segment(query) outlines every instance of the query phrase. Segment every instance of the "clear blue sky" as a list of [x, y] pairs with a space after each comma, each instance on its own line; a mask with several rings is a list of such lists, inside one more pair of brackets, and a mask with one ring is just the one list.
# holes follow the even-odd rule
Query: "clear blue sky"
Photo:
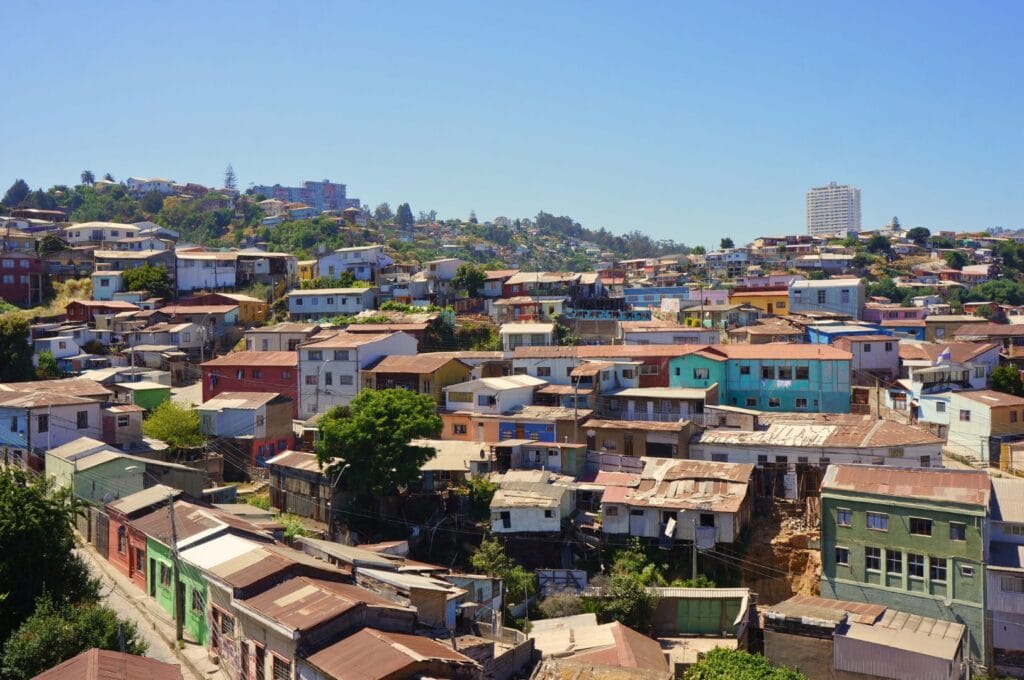
[[1024, 1], [981, 2], [560, 2], [484, 3], [456, 2], [22, 2], [4, 2], [0, 122], [0, 192], [19, 176], [34, 186], [76, 182], [81, 170], [221, 184], [225, 165], [232, 162], [242, 185], [330, 178], [370, 204], [409, 201], [414, 211], [433, 208], [443, 216], [532, 216], [541, 209], [619, 232], [634, 229], [688, 243], [715, 243], [721, 234], [745, 241], [759, 234], [803, 231], [806, 189], [834, 180], [862, 187], [864, 228], [883, 224], [896, 214], [905, 226], [1024, 227]]

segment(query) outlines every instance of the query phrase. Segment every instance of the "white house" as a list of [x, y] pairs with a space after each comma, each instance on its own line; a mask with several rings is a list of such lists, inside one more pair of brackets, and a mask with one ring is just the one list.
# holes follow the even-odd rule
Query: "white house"
[[330, 288], [328, 289], [308, 289], [291, 291], [287, 295], [289, 315], [290, 320], [314, 320], [341, 315], [354, 315], [365, 310], [377, 308], [377, 288]]
[[198, 290], [218, 290], [236, 287], [238, 253], [234, 252], [176, 251], [176, 283], [178, 292], [188, 292]]
[[125, 181], [128, 192], [136, 196], [143, 196], [147, 194], [155, 192], [165, 195], [170, 195], [174, 193], [174, 181], [162, 178], [152, 178], [130, 177]]
[[521, 533], [557, 533], [561, 531], [562, 520], [568, 518], [575, 507], [575, 493], [564, 480], [548, 471], [534, 470], [510, 470], [496, 479], [499, 486], [490, 504], [492, 532], [500, 534]]
[[130, 348], [142, 345], [169, 346], [175, 346], [184, 351], [197, 354], [205, 343], [213, 339], [200, 324], [189, 322], [183, 323], [157, 323], [124, 336], [126, 343]]
[[80, 345], [72, 335], [63, 333], [56, 336], [40, 338], [37, 338], [32, 341], [34, 354], [33, 359], [33, 364], [38, 364], [38, 357], [41, 352], [48, 351], [58, 360], [77, 356], [82, 353]]
[[341, 332], [319, 334], [306, 343], [298, 346], [299, 360], [299, 416], [304, 419], [323, 412], [336, 405], [347, 405], [358, 393], [362, 387], [360, 371], [384, 356], [397, 355], [416, 355], [418, 343], [414, 337], [403, 332], [375, 334], [358, 334]]
[[952, 392], [949, 396], [949, 427], [947, 435], [947, 448], [950, 452], [986, 463], [995, 460], [1002, 444], [1024, 439], [1024, 398], [987, 389]]
[[447, 409], [487, 414], [502, 414], [518, 407], [532, 404], [534, 391], [538, 387], [548, 384], [545, 380], [527, 375], [511, 375], [513, 376], [482, 378], [448, 386], [444, 388]]
[[502, 325], [499, 331], [505, 351], [513, 351], [516, 347], [527, 346], [549, 346], [557, 344], [555, 327], [555, 323], [507, 323]]
[[38, 461], [42, 460], [41, 452], [64, 444], [84, 436], [100, 439], [102, 426], [100, 402], [89, 398], [51, 392], [0, 392], [0, 449], [9, 449], [14, 455], [24, 455], [29, 452], [35, 452]]
[[658, 321], [618, 321], [619, 338], [623, 344], [635, 344], [639, 345], [654, 344], [697, 344], [701, 345], [716, 344], [721, 343], [721, 332], [716, 329], [704, 329], [686, 326], [673, 323]]
[[318, 257], [319, 272], [321, 277], [337, 278], [345, 271], [350, 271], [356, 279], [364, 281], [377, 281], [380, 269], [392, 265], [394, 260], [385, 254], [383, 245], [364, 246], [343, 248]]
[[134, 225], [109, 222], [86, 222], [72, 225], [66, 228], [63, 232], [66, 240], [71, 246], [116, 241], [126, 238], [137, 236], [140, 229]]
[[599, 472], [594, 484], [601, 485], [607, 479], [601, 501], [602, 529], [604, 533], [646, 538], [694, 540], [709, 547], [713, 544], [735, 542], [750, 519], [751, 507], [749, 488], [754, 469], [753, 465], [656, 458], [642, 458], [643, 467], [641, 473], [608, 475]]
[[789, 287], [789, 313], [824, 312], [846, 315], [854, 319], [860, 319], [864, 307], [865, 297], [865, 287], [861, 279], [852, 278], [850, 279], [796, 280]]

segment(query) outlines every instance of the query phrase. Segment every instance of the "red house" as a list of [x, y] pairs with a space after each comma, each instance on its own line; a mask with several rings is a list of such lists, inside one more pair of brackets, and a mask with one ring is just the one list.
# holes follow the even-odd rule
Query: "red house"
[[37, 256], [30, 254], [10, 252], [0, 252], [0, 299], [19, 306], [30, 307], [42, 304], [43, 264]]
[[285, 351], [267, 352], [242, 351], [228, 354], [202, 364], [203, 378], [202, 396], [204, 403], [223, 392], [275, 392], [292, 400], [293, 417], [298, 417], [298, 353]]
[[166, 506], [171, 499], [181, 495], [182, 491], [158, 484], [108, 504], [107, 511], [109, 522], [108, 547], [107, 558], [112, 565], [129, 578], [145, 592], [147, 586], [146, 573], [147, 538], [145, 534], [128, 524], [133, 520], [146, 515], [162, 505]]
[[93, 323], [97, 314], [116, 314], [128, 311], [140, 311], [139, 306], [123, 301], [112, 301], [75, 300], [65, 305], [67, 320], [72, 322]]

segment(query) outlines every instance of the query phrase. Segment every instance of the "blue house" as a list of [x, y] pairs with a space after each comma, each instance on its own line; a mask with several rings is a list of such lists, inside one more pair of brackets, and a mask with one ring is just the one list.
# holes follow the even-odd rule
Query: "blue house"
[[670, 387], [702, 388], [718, 382], [719, 388], [719, 403], [766, 411], [850, 413], [850, 378], [852, 354], [829, 345], [770, 343], [756, 345], [742, 344], [710, 346], [697, 352], [672, 359], [669, 365]]
[[891, 330], [883, 329], [879, 327], [862, 325], [825, 324], [807, 326], [808, 341], [813, 344], [833, 344], [837, 338], [854, 336], [883, 335], [892, 335]]
[[801, 280], [790, 283], [789, 294], [789, 310], [791, 314], [810, 312], [825, 312], [848, 316], [854, 319], [860, 319], [865, 301], [865, 284], [859, 279], [843, 279]]

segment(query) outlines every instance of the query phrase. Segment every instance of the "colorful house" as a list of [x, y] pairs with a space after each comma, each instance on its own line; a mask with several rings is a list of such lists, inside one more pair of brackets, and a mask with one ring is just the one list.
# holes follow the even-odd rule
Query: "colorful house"
[[788, 313], [789, 307], [789, 289], [784, 288], [765, 288], [753, 289], [737, 288], [732, 291], [729, 297], [730, 304], [739, 304], [753, 306], [769, 314], [784, 315]]
[[453, 357], [435, 354], [422, 354], [407, 356], [392, 355], [383, 357], [362, 372], [363, 389], [386, 389], [400, 387], [431, 396], [438, 405], [444, 405], [444, 387], [470, 381], [472, 370], [469, 365]]
[[108, 529], [108, 561], [116, 568], [129, 578], [144, 592], [147, 587], [147, 561], [148, 539], [142, 532], [130, 525], [131, 521], [155, 511], [159, 508], [165, 506], [181, 495], [182, 491], [163, 485], [156, 485], [107, 504]]
[[732, 345], [710, 346], [670, 361], [670, 387], [706, 388], [718, 383], [719, 404], [762, 410], [850, 413], [850, 369], [852, 356], [849, 352], [825, 345], [771, 343], [758, 345]]

